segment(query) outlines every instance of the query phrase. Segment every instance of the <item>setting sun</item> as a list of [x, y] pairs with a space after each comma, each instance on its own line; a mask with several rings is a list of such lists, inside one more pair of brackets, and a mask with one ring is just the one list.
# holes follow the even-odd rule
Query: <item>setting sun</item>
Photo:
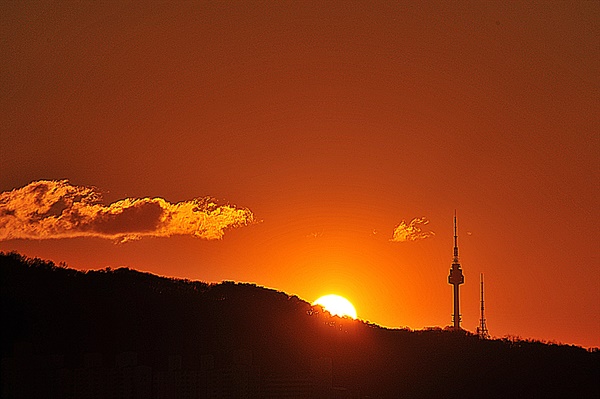
[[333, 294], [323, 296], [316, 300], [313, 304], [322, 306], [324, 309], [333, 315], [336, 315], [342, 317], [347, 316], [356, 319], [357, 315], [356, 311], [353, 305], [346, 298]]

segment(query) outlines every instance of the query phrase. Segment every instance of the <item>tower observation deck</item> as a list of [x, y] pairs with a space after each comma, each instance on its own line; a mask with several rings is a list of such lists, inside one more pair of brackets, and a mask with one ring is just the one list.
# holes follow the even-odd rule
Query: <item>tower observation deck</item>
[[454, 220], [454, 244], [453, 259], [448, 280], [449, 284], [453, 285], [454, 301], [454, 308], [453, 319], [454, 329], [458, 331], [461, 327], [460, 326], [461, 319], [459, 301], [459, 286], [464, 283], [464, 277], [459, 260], [457, 238], [457, 220], [456, 213], [455, 211]]

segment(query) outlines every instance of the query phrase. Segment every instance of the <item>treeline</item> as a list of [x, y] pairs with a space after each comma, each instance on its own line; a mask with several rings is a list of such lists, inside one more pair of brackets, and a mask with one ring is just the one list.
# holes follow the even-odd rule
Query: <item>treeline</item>
[[[26, 355], [28, 359], [61, 359], [58, 363], [44, 361], [19, 376], [34, 393], [36, 384], [52, 384], [51, 378], [39, 379], [36, 373], [52, 375], [42, 369], [53, 367], [68, 371], [82, 369], [86, 359], [98, 359], [96, 366], [109, 370], [123, 353], [135, 353], [137, 363], [147, 368], [154, 383], [146, 393], [162, 398], [156, 381], [161, 372], [171, 369], [175, 358], [178, 370], [195, 370], [195, 384], [185, 392], [187, 397], [218, 397], [226, 394], [214, 381], [225, 381], [219, 373], [240, 363], [240, 352], [252, 371], [244, 374], [250, 388], [235, 393], [247, 397], [268, 397], [276, 380], [280, 390], [289, 386], [289, 397], [316, 396], [315, 381], [322, 385], [319, 392], [341, 397], [575, 397], [600, 397], [600, 353], [578, 347], [515, 339], [481, 340], [473, 334], [440, 329], [417, 331], [387, 329], [368, 323], [335, 317], [294, 296], [249, 284], [226, 282], [215, 284], [161, 277], [124, 268], [82, 272], [39, 259], [26, 258], [16, 253], [0, 253], [2, 390], [5, 396], [18, 396], [19, 392], [11, 379], [19, 359]], [[320, 376], [315, 377], [315, 364], [330, 365], [319, 370]], [[301, 389], [306, 377], [307, 390]]]

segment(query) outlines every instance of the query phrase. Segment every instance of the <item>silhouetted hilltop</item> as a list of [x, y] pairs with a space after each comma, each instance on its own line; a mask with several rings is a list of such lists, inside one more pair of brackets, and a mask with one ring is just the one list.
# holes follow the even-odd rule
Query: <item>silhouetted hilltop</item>
[[39, 259], [28, 259], [16, 253], [0, 254], [1, 311], [2, 397], [359, 397], [599, 397], [600, 354], [579, 347], [509, 339], [483, 341], [466, 332], [458, 333], [440, 329], [417, 331], [385, 329], [369, 323], [333, 317], [299, 298], [251, 284], [227, 282], [215, 284], [161, 277], [124, 268], [82, 272]]

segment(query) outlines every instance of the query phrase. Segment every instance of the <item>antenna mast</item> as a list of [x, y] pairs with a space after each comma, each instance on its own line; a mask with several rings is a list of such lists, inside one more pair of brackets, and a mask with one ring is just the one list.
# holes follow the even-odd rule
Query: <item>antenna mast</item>
[[486, 320], [484, 314], [484, 290], [483, 273], [480, 274], [481, 297], [481, 314], [480, 325], [477, 329], [478, 335], [480, 339], [489, 339], [490, 337], [486, 324]]
[[459, 264], [458, 250], [457, 237], [458, 239], [457, 232], [457, 222], [456, 211], [455, 209], [454, 220], [454, 244], [453, 263]]

